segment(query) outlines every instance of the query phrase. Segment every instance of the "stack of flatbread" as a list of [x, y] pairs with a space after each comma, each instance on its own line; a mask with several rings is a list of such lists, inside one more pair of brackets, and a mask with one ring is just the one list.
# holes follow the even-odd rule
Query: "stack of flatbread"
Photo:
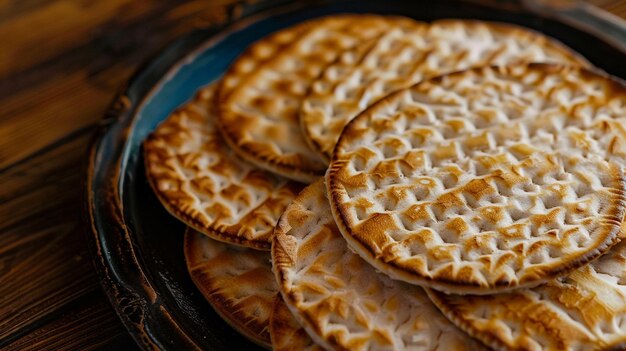
[[574, 51], [535, 31], [507, 24], [453, 19], [423, 23], [400, 17], [344, 14], [314, 19], [277, 32], [251, 45], [231, 66], [221, 80], [201, 89], [191, 101], [174, 112], [143, 142], [147, 177], [164, 207], [188, 226], [184, 248], [190, 277], [218, 313], [244, 336], [264, 347], [279, 350], [597, 350], [626, 348], [626, 241], [621, 243], [626, 205], [626, 84], [599, 71]]

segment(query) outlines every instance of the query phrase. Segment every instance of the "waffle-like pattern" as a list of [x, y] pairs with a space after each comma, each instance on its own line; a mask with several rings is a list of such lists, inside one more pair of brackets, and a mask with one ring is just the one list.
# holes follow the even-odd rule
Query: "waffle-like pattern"
[[497, 349], [550, 351], [617, 350], [626, 348], [626, 243], [622, 242], [614, 247], [609, 253], [564, 277], [532, 289], [521, 289], [513, 292], [488, 296], [470, 296], [448, 295], [431, 290], [429, 294], [435, 302], [448, 317], [468, 333]]
[[[252, 72], [244, 70], [245, 78], [238, 78], [242, 69], [232, 69], [224, 78], [225, 82], [236, 81], [238, 85], [225, 93], [220, 93], [218, 118], [225, 138], [237, 153], [250, 162], [260, 167], [299, 181], [311, 182], [325, 170], [326, 164], [307, 144], [301, 132], [298, 115], [301, 103], [311, 83], [326, 65], [333, 61], [343, 50], [360, 45], [377, 36], [389, 27], [414, 24], [413, 20], [372, 15], [336, 15], [313, 20], [303, 25], [308, 29], [296, 36], [284, 35], [286, 42], [281, 43], [281, 50], [268, 60], [266, 47], [277, 47], [272, 38], [283, 37], [280, 32], [269, 38], [260, 40], [235, 62], [236, 67], [242, 66], [242, 62], [251, 62], [247, 65], [255, 68]], [[261, 64], [252, 64], [260, 60], [266, 60]]]
[[254, 72], [265, 65], [281, 52], [285, 50], [309, 30], [314, 25], [315, 21], [306, 21], [269, 35], [253, 45], [246, 49], [236, 61], [231, 65], [221, 81], [218, 91], [221, 99], [226, 99], [229, 94], [244, 80], [248, 77], [254, 74]]
[[275, 298], [270, 320], [270, 333], [272, 344], [272, 349], [275, 351], [323, 351], [323, 348], [316, 344], [297, 321], [289, 309], [283, 301], [281, 295], [277, 294]]
[[395, 278], [449, 292], [482, 294], [538, 285], [586, 263], [605, 252], [618, 241], [626, 208], [624, 175], [618, 166], [624, 166], [624, 119], [626, 115], [626, 88], [620, 83], [583, 69], [546, 64], [478, 68], [429, 80], [389, 96], [353, 120], [345, 129], [335, 151], [327, 179], [334, 216], [350, 246], [377, 268]]
[[430, 301], [423, 289], [395, 280], [377, 272], [366, 262], [348, 248], [333, 219], [323, 183], [321, 180], [304, 189], [286, 210], [278, 224], [272, 246], [272, 262], [281, 293], [288, 307], [313, 339], [326, 349], [347, 350], [483, 350], [482, 346], [458, 329], [444, 317]]
[[302, 185], [258, 169], [239, 159], [226, 145], [215, 126], [213, 109], [215, 86], [211, 85], [199, 91], [193, 100], [175, 112], [159, 125], [143, 144], [147, 176], [158, 198], [169, 211], [188, 225], [215, 239], [258, 249], [269, 249], [271, 234], [280, 214], [300, 190]]
[[429, 25], [417, 26], [413, 28], [395, 28], [376, 40], [372, 41], [369, 46], [360, 46], [344, 52], [337, 61], [327, 67], [314, 83], [303, 103], [300, 115], [303, 132], [313, 149], [318, 150], [325, 159], [329, 160], [343, 127], [354, 117], [374, 102], [391, 92], [409, 86], [426, 78], [478, 66], [501, 65], [524, 62], [557, 62], [578, 65], [589, 65], [586, 61], [561, 44], [539, 33], [515, 25], [463, 20], [439, 20]]
[[269, 329], [269, 319], [277, 289], [275, 278], [272, 274], [269, 254], [266, 252], [244, 248], [223, 243], [212, 239], [192, 229], [188, 228], [185, 234], [185, 241], [184, 245], [186, 264], [191, 277], [197, 287], [219, 315], [230, 325], [252, 341], [267, 348], [271, 348]]

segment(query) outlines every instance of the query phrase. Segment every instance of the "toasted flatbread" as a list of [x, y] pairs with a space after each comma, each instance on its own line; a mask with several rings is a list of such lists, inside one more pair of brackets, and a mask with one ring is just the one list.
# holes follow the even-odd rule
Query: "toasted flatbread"
[[237, 157], [224, 142], [215, 126], [215, 119], [212, 110], [216, 86], [211, 85], [200, 90], [194, 99], [170, 115], [144, 142], [144, 154], [147, 177], [159, 199], [168, 211], [191, 227], [215, 239], [253, 248], [269, 250], [270, 236], [280, 214], [301, 188], [300, 184], [258, 169]]
[[422, 288], [391, 279], [377, 271], [348, 248], [333, 219], [323, 183], [321, 180], [304, 189], [286, 210], [277, 226], [271, 251], [274, 271], [285, 303], [315, 342], [327, 349], [350, 350], [483, 350], [481, 345], [452, 325], [431, 302]]
[[250, 340], [266, 348], [271, 348], [269, 329], [269, 320], [274, 298], [277, 291], [276, 283], [271, 271], [270, 257], [267, 252], [244, 248], [219, 242], [189, 228], [185, 234], [184, 250], [188, 270], [193, 281], [202, 294], [220, 316], [230, 325]]
[[315, 21], [306, 21], [292, 26], [269, 35], [246, 49], [240, 56], [229, 68], [220, 83], [219, 94], [222, 99], [226, 99], [232, 91], [248, 77], [254, 75], [255, 71], [264, 66], [276, 56], [285, 50], [315, 25]]
[[544, 64], [531, 64], [506, 67], [484, 67], [451, 74], [428, 80], [388, 96], [354, 119], [345, 129], [335, 150], [327, 178], [333, 213], [343, 235], [354, 250], [378, 269], [397, 279], [457, 294], [486, 294], [539, 285], [583, 265], [607, 251], [621, 239], [621, 225], [626, 211], [623, 148], [626, 90], [621, 83], [581, 68]]
[[373, 103], [393, 91], [410, 86], [426, 78], [478, 66], [511, 64], [523, 62], [552, 62], [588, 66], [588, 62], [568, 48], [554, 40], [532, 30], [509, 24], [466, 20], [440, 20], [417, 28], [394, 28], [365, 47], [361, 46], [346, 51], [332, 64], [328, 66], [313, 84], [302, 104], [300, 116], [303, 132], [312, 148], [320, 152], [323, 158], [329, 162], [334, 147], [344, 126], [354, 117]]
[[270, 320], [270, 334], [272, 342], [272, 349], [275, 351], [321, 351], [324, 349], [315, 343], [297, 321], [282, 299], [281, 295], [277, 294], [275, 298]]
[[[325, 170], [326, 164], [307, 144], [300, 130], [298, 115], [301, 103], [311, 83], [326, 65], [334, 60], [343, 50], [360, 45], [376, 37], [392, 26], [415, 25], [414, 21], [403, 18], [372, 15], [335, 15], [316, 19], [300, 24], [296, 30], [300, 35], [284, 35], [280, 32], [255, 43], [233, 64], [235, 68], [230, 70], [224, 78], [224, 84], [220, 91], [218, 106], [219, 125], [226, 140], [241, 157], [262, 168], [302, 182], [311, 182]], [[268, 51], [264, 48], [277, 46], [273, 41], [278, 37], [286, 40], [280, 43], [281, 50], [268, 59]], [[254, 68], [244, 70], [240, 66]], [[294, 30], [287, 28], [287, 34]]]
[[626, 242], [621, 242], [607, 254], [564, 277], [532, 289], [522, 289], [507, 293], [485, 296], [470, 296], [448, 295], [432, 290], [428, 291], [431, 298], [444, 313], [462, 329], [496, 349], [557, 351], [568, 350], [626, 350]]

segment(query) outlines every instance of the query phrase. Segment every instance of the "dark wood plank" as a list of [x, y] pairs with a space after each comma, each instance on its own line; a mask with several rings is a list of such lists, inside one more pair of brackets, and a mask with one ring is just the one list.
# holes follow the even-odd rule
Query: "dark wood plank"
[[226, 17], [227, 9], [232, 0], [220, 1], [189, 0], [176, 2], [161, 0], [110, 0], [104, 1], [52, 0], [0, 22], [0, 35], [2, 39], [0, 51], [0, 170], [72, 131], [93, 124], [99, 119], [119, 87], [140, 64], [178, 36], [198, 27], [221, 23]]
[[67, 305], [87, 294], [101, 291], [92, 266], [86, 243], [86, 235], [80, 221], [81, 205], [81, 187], [85, 149], [89, 139], [87, 134], [69, 141], [5, 172], [0, 175], [0, 183], [5, 185], [0, 192], [0, 298], [0, 340], [10, 339], [31, 324], [57, 314]]
[[176, 37], [200, 26], [214, 25], [224, 20], [231, 0], [221, 1], [190, 0], [175, 2], [163, 0], [111, 0], [100, 2], [79, 0], [25, 1], [0, 0], [0, 141], [0, 280], [0, 349], [17, 350], [21, 349], [48, 350], [130, 349], [135, 346], [100, 288], [86, 243], [86, 234], [80, 220], [84, 169], [88, 145], [92, 133], [118, 89], [142, 63]]
[[626, 19], [626, 1], [622, 0], [591, 0], [588, 2], [596, 6], [617, 16]]
[[100, 293], [92, 298], [69, 308], [61, 315], [57, 319], [53, 319], [12, 342], [6, 346], [6, 350], [73, 350], [100, 350], [104, 349], [113, 350], [130, 350], [137, 349], [132, 340], [120, 323], [117, 318], [111, 311], [105, 296]]

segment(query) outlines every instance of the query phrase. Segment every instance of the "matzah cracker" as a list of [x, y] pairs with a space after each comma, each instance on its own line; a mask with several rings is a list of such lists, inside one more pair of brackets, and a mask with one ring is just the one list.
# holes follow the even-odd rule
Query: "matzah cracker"
[[269, 249], [271, 234], [278, 218], [286, 206], [301, 189], [301, 185], [259, 169], [240, 160], [226, 145], [215, 126], [215, 118], [212, 112], [215, 89], [213, 84], [199, 91], [194, 99], [176, 111], [157, 127], [144, 143], [144, 154], [147, 177], [159, 199], [168, 211], [188, 225], [215, 239], [258, 249]]
[[583, 265], [602, 254], [619, 241], [626, 203], [624, 175], [618, 166], [624, 166], [623, 146], [626, 90], [622, 84], [584, 69], [546, 64], [477, 68], [429, 80], [390, 95], [354, 119], [345, 129], [336, 148], [327, 178], [334, 216], [350, 246], [375, 267], [395, 278], [449, 292], [480, 294], [538, 285]]
[[315, 23], [315, 21], [307, 21], [301, 23], [269, 35], [248, 48], [240, 56], [229, 68], [220, 83], [219, 92], [221, 98], [226, 99], [231, 92], [244, 80], [249, 76], [253, 75], [255, 71], [266, 64], [282, 51], [286, 49], [301, 36], [305, 34]]
[[315, 82], [303, 102], [300, 115], [303, 132], [312, 147], [320, 152], [326, 160], [330, 159], [333, 149], [345, 124], [371, 104], [393, 91], [407, 87], [423, 79], [476, 66], [501, 65], [523, 62], [555, 62], [578, 65], [589, 65], [585, 60], [561, 44], [537, 32], [510, 24], [462, 20], [441, 20], [418, 28], [395, 28], [371, 43], [369, 48], [358, 47], [345, 51], [337, 61], [327, 67]]
[[429, 294], [446, 315], [464, 330], [496, 349], [545, 351], [620, 350], [626, 349], [626, 242], [617, 245], [607, 254], [566, 276], [533, 289], [522, 289], [507, 293], [488, 296], [469, 296], [447, 295], [430, 290]]
[[271, 347], [269, 331], [269, 320], [274, 298], [277, 291], [276, 281], [272, 274], [269, 253], [245, 248], [223, 243], [212, 239], [192, 229], [187, 229], [184, 246], [186, 263], [192, 279], [203, 295], [221, 317], [231, 326], [252, 341], [267, 348]]
[[287, 209], [279, 221], [272, 246], [272, 260], [280, 291], [287, 305], [315, 342], [327, 349], [342, 350], [483, 350], [482, 346], [457, 328], [443, 316], [431, 302], [422, 288], [391, 279], [385, 275], [378, 273], [366, 262], [350, 251], [334, 222], [322, 180], [304, 189]]
[[277, 351], [321, 351], [324, 349], [316, 344], [297, 321], [282, 299], [281, 295], [277, 294], [275, 298], [270, 320], [270, 333], [272, 344], [272, 350]]
[[[257, 67], [251, 72], [238, 69], [230, 70], [224, 78], [225, 82], [233, 81], [238, 82], [237, 86], [220, 92], [219, 105], [219, 117], [220, 127], [227, 141], [239, 155], [255, 165], [293, 179], [304, 182], [311, 182], [325, 170], [326, 164], [307, 144], [301, 132], [298, 115], [301, 103], [311, 83], [326, 65], [334, 60], [343, 50], [362, 44], [379, 35], [390, 26], [412, 25], [416, 23], [409, 19], [371, 15], [335, 15], [312, 20], [303, 24], [308, 30], [295, 37], [285, 36], [294, 39], [290, 44], [284, 44], [279, 52], [271, 60], [267, 60], [264, 48], [269, 45], [265, 39], [260, 40], [235, 62], [234, 66], [240, 66], [242, 61], [249, 62], [249, 66]], [[259, 60], [266, 60], [263, 64], [252, 64]], [[269, 38], [280, 37], [281, 32]], [[245, 77], [239, 78], [242, 73]]]

